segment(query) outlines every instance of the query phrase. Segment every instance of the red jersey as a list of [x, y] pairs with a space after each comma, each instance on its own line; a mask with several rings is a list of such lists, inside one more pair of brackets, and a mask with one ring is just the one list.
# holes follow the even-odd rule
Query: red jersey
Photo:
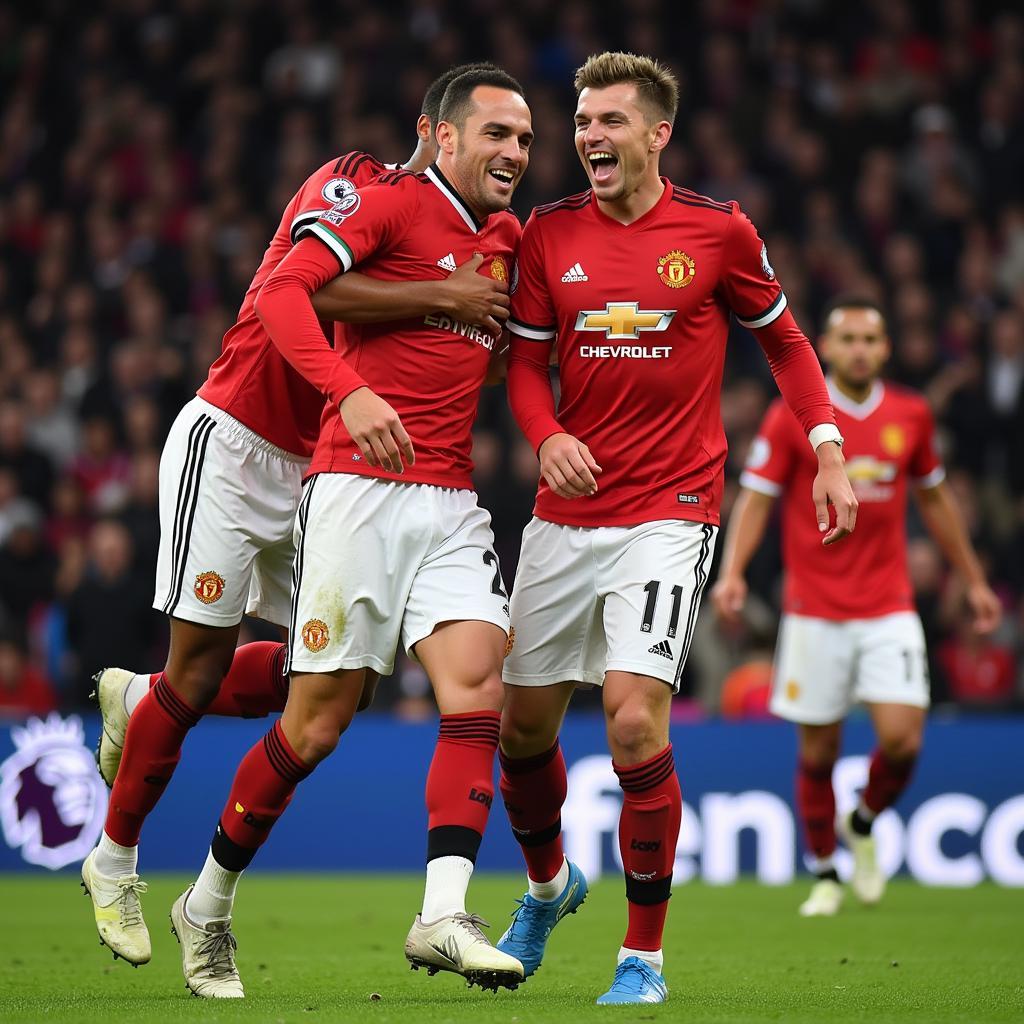
[[935, 450], [934, 425], [928, 405], [922, 397], [905, 389], [877, 381], [865, 403], [858, 405], [830, 384], [830, 391], [843, 437], [846, 469], [859, 504], [855, 538], [830, 548], [823, 548], [810, 495], [817, 464], [792, 413], [778, 400], [770, 407], [753, 445], [740, 483], [747, 488], [782, 498], [782, 539], [785, 573], [784, 606], [786, 612], [835, 620], [870, 618], [915, 608], [907, 567], [906, 522], [908, 482], [921, 489], [938, 485], [945, 473]]
[[[508, 281], [521, 235], [520, 223], [510, 211], [492, 214], [481, 224], [435, 164], [422, 174], [398, 171], [382, 175], [375, 184], [345, 197], [313, 225], [300, 229], [301, 240], [270, 277], [257, 301], [259, 312], [276, 344], [296, 369], [331, 400], [325, 406], [310, 472], [342, 472], [464, 489], [472, 489], [471, 431], [496, 337], [479, 328], [439, 314], [393, 322], [347, 325], [334, 351], [320, 333], [307, 296], [333, 277], [356, 266], [368, 276], [390, 281], [442, 279], [477, 252], [485, 256], [479, 272]], [[417, 461], [401, 476], [367, 465], [340, 418], [339, 403], [356, 388], [367, 385], [394, 408], [414, 445]]]
[[300, 227], [311, 224], [346, 195], [388, 169], [369, 154], [354, 151], [322, 166], [308, 178], [286, 207], [277, 230], [244, 297], [237, 319], [224, 338], [221, 354], [210, 369], [206, 382], [200, 388], [197, 395], [224, 411], [278, 447], [307, 458], [312, 454], [319, 431], [323, 396], [288, 364], [270, 339], [254, 311], [255, 298], [270, 274], [295, 243]]
[[[604, 215], [590, 191], [536, 209], [525, 227], [509, 324], [512, 335], [508, 380], [510, 402], [517, 421], [536, 450], [552, 434], [563, 430], [587, 444], [602, 470], [596, 495], [567, 500], [554, 494], [541, 478], [534, 513], [544, 520], [579, 526], [620, 526], [664, 519], [681, 519], [718, 524], [727, 446], [720, 415], [720, 394], [730, 311], [757, 334], [781, 389], [807, 430], [835, 422], [817, 357], [793, 319], [757, 232], [735, 203], [715, 202], [664, 180], [664, 192], [656, 206], [627, 226]], [[556, 412], [548, 378], [549, 348], [556, 337], [561, 395]]]

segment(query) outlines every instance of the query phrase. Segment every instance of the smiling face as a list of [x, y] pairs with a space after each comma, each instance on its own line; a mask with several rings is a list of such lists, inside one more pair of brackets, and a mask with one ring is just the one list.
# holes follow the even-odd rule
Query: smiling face
[[481, 220], [492, 213], [508, 209], [515, 189], [527, 168], [533, 136], [530, 110], [522, 96], [510, 90], [482, 84], [472, 91], [472, 107], [461, 126], [445, 121], [439, 123], [437, 133], [439, 148], [438, 166]]
[[821, 353], [831, 372], [838, 382], [854, 389], [866, 388], [878, 377], [890, 354], [890, 345], [883, 318], [876, 309], [851, 306], [836, 308], [829, 317], [820, 344]]
[[627, 198], [645, 185], [655, 185], [658, 177], [658, 155], [671, 137], [671, 124], [667, 121], [658, 119], [638, 101], [636, 85], [630, 83], [621, 83], [603, 88], [585, 88], [580, 92], [575, 119], [575, 142], [577, 151], [599, 201], [609, 204]]

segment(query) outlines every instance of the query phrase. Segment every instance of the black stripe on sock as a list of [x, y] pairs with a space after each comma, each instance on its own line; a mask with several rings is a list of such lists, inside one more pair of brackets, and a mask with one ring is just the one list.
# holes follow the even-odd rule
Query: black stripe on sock
[[237, 872], [244, 871], [250, 864], [257, 852], [256, 848], [248, 848], [240, 846], [228, 837], [219, 821], [211, 845], [211, 852], [216, 862], [225, 870]]
[[671, 887], [672, 879], [671, 875], [661, 879], [639, 881], [626, 874], [625, 879], [626, 896], [628, 901], [635, 904], [647, 906], [656, 905], [667, 901], [671, 896]]
[[538, 770], [548, 765], [557, 757], [559, 750], [559, 743], [557, 739], [552, 747], [543, 753], [523, 758], [511, 758], [499, 749], [499, 760], [502, 771], [508, 775], [519, 775]]
[[463, 857], [475, 863], [482, 837], [481, 833], [465, 826], [443, 825], [428, 829], [427, 862], [445, 856], [458, 856]]
[[520, 846], [530, 848], [542, 846], [552, 842], [561, 834], [561, 820], [560, 816], [551, 825], [538, 831], [522, 834], [513, 828], [513, 834]]

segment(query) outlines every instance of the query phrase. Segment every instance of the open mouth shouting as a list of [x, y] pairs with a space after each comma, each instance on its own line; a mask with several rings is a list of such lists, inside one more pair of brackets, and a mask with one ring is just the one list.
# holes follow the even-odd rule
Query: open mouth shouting
[[500, 191], [509, 193], [512, 189], [516, 179], [516, 174], [515, 170], [505, 167], [490, 167], [487, 171], [488, 175], [500, 185]]
[[604, 184], [610, 181], [613, 176], [618, 165], [618, 157], [608, 149], [598, 149], [586, 154], [592, 177], [596, 184]]

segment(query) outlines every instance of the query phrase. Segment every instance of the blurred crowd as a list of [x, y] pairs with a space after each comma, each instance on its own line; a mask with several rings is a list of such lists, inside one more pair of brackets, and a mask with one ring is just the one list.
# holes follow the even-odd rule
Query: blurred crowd
[[[309, 172], [333, 155], [358, 147], [393, 162], [410, 154], [423, 90], [452, 63], [489, 57], [525, 84], [537, 135], [531, 166], [515, 200], [520, 213], [586, 186], [572, 146], [573, 71], [588, 54], [610, 48], [652, 54], [677, 71], [683, 95], [673, 140], [661, 163], [668, 177], [717, 199], [738, 199], [760, 230], [798, 320], [812, 337], [823, 304], [838, 291], [877, 297], [888, 311], [895, 352], [889, 375], [924, 392], [935, 409], [950, 479], [1007, 613], [1004, 627], [992, 639], [975, 636], [956, 580], [914, 520], [910, 567], [931, 647], [934, 698], [970, 708], [1020, 704], [1024, 613], [1024, 13], [1015, 5], [966, 0], [831, 2], [824, 0], [625, 0], [616, 4], [423, 0], [391, 3], [239, 0], [39, 0], [33, 5], [0, 1], [0, 705], [15, 713], [84, 704], [92, 672], [109, 663], [153, 671], [163, 665], [167, 626], [150, 607], [157, 540], [157, 474], [162, 441], [172, 419], [203, 379], [288, 199]], [[725, 634], [705, 607], [678, 706], [743, 715], [762, 709], [780, 594], [778, 543], [774, 538], [756, 556], [748, 624]], [[496, 388], [482, 402], [475, 454], [481, 502], [491, 510], [506, 577], [511, 579], [538, 469]], [[755, 340], [737, 327], [730, 343], [722, 409], [731, 445], [726, 515], [747, 447], [775, 388]], [[428, 688], [414, 666], [403, 662], [380, 702], [414, 709]]]

